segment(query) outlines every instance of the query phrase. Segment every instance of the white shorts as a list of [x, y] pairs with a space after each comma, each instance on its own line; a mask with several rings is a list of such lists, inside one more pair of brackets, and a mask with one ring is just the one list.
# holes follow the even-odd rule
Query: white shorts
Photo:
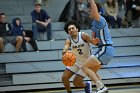
[[83, 77], [86, 77], [86, 75], [81, 69], [82, 64], [80, 64], [76, 62], [74, 66], [68, 66], [66, 69], [72, 72], [77, 75], [79, 75]]

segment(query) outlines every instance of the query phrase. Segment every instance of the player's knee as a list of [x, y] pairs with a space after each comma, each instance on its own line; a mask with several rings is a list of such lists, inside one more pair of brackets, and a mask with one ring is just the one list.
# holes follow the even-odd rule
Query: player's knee
[[81, 67], [82, 71], [86, 73], [86, 71], [87, 67], [84, 65]]
[[83, 81], [84, 77], [78, 76], [76, 76], [73, 80], [73, 85], [76, 87], [83, 87]]
[[67, 75], [63, 75], [62, 78], [62, 82], [67, 82], [69, 79]]
[[18, 35], [16, 39], [18, 42], [22, 42], [23, 38], [24, 37], [19, 36]]
[[80, 84], [81, 82], [75, 79], [73, 81], [73, 85], [76, 87], [80, 87]]

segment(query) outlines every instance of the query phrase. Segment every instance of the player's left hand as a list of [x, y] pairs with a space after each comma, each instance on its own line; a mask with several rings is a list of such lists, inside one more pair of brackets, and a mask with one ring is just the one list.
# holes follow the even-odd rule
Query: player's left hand
[[93, 38], [93, 44], [96, 45], [100, 42], [100, 39], [99, 38], [95, 38], [94, 40]]

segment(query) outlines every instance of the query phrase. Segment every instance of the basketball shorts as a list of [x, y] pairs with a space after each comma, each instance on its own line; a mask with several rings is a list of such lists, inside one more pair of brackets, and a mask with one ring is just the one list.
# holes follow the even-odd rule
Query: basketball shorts
[[113, 57], [114, 53], [114, 48], [111, 46], [104, 46], [100, 47], [97, 51], [98, 52], [95, 52], [94, 56], [98, 58], [97, 59], [101, 62], [102, 65], [106, 65], [110, 62]]
[[86, 77], [86, 74], [80, 69], [82, 65], [83, 64], [79, 64], [77, 61], [74, 66], [68, 66], [66, 69], [72, 72], [77, 75], [79, 75], [83, 77]]
[[10, 43], [15, 46], [16, 42], [16, 40], [17, 36], [4, 36], [6, 37], [2, 37], [4, 41], [4, 45], [7, 45], [5, 44]]

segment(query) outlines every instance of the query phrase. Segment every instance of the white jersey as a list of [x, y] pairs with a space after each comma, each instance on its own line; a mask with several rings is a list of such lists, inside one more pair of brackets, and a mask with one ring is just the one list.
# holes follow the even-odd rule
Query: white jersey
[[78, 32], [78, 37], [76, 39], [72, 39], [70, 36], [69, 38], [71, 42], [71, 48], [74, 53], [75, 53], [76, 57], [76, 62], [80, 64], [83, 64], [83, 61], [84, 63], [91, 54], [90, 53], [90, 47], [89, 43], [86, 43], [82, 38], [82, 32]]

